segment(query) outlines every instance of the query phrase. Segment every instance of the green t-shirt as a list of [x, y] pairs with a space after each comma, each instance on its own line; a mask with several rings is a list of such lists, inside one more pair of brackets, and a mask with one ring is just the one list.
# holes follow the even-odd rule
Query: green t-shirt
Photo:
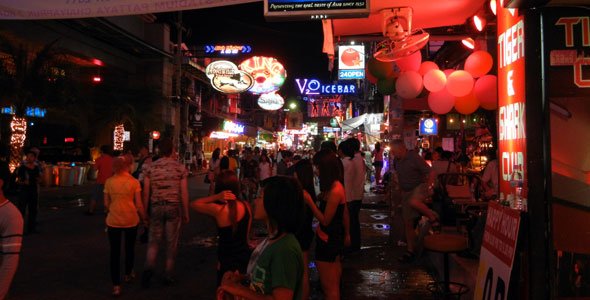
[[294, 299], [298, 300], [302, 298], [303, 263], [302, 256], [302, 252], [299, 244], [293, 234], [288, 234], [273, 243], [267, 246], [258, 257], [250, 274], [251, 283], [250, 288], [265, 295], [271, 295], [274, 288], [283, 287], [294, 291]]

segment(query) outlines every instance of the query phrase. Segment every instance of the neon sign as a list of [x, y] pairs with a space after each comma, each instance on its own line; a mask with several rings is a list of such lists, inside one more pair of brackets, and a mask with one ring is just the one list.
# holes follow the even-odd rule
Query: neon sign
[[210, 54], [214, 53], [234, 55], [239, 54], [246, 54], [251, 52], [252, 51], [252, 47], [248, 45], [205, 45], [204, 48], [206, 54]]
[[321, 84], [318, 80], [314, 79], [295, 79], [297, 86], [299, 90], [302, 95], [314, 95], [337, 94], [352, 94], [356, 93], [356, 86], [353, 84]]
[[226, 94], [234, 94], [243, 92], [248, 90], [253, 86], [254, 82], [253, 78], [246, 72], [239, 70], [235, 64], [229, 61], [219, 60], [221, 61], [214, 61], [208, 65], [205, 71], [206, 76], [211, 80], [211, 83], [214, 88], [219, 91]]
[[[25, 115], [29, 117], [35, 117], [44, 118], [46, 113], [46, 109], [41, 108], [37, 107], [26, 107], [25, 111]], [[6, 114], [15, 114], [15, 109], [12, 107], [2, 107], [1, 112], [1, 113]]]
[[255, 56], [242, 62], [239, 66], [240, 69], [251, 75], [254, 80], [254, 84], [250, 91], [254, 94], [262, 94], [277, 91], [284, 83], [287, 74], [284, 66], [276, 59], [271, 57]]
[[238, 135], [239, 134], [225, 132], [219, 131], [214, 131], [210, 133], [210, 138], [222, 139], [226, 139], [232, 137], [237, 137]]
[[284, 101], [283, 97], [273, 92], [271, 93], [263, 94], [259, 97], [258, 101], [258, 105], [262, 108], [266, 110], [277, 110], [283, 107], [284, 103]]
[[231, 121], [226, 120], [223, 124], [223, 131], [231, 133], [242, 134], [244, 133], [245, 127], [244, 125], [238, 124]]

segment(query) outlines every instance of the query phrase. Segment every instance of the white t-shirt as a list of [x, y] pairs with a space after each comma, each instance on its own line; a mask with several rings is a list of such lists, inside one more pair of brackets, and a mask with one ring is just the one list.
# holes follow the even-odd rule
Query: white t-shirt
[[260, 162], [259, 165], [260, 174], [259, 172], [260, 181], [272, 176], [272, 167], [270, 163], [268, 162]]
[[356, 153], [352, 160], [348, 157], [343, 158], [342, 160], [344, 171], [344, 185], [346, 197], [346, 201], [350, 202], [354, 200], [362, 200], [364, 193], [365, 174], [366, 170], [364, 160], [360, 153]]

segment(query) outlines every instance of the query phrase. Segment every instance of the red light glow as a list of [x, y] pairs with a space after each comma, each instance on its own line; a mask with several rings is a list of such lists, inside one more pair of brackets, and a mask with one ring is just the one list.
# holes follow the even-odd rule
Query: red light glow
[[66, 137], [64, 140], [65, 143], [72, 143], [76, 140], [72, 137]]
[[475, 45], [475, 43], [473, 39], [471, 38], [467, 38], [462, 40], [462, 44], [466, 47], [470, 49], [474, 49]]
[[94, 76], [92, 80], [94, 81], [92, 82], [98, 83], [102, 81], [101, 77], [99, 76]]
[[473, 21], [474, 25], [478, 31], [482, 31], [486, 24], [486, 23], [485, 19], [482, 18], [477, 15], [476, 15], [474, 16], [473, 17]]
[[157, 140], [160, 138], [160, 132], [158, 131], [152, 131], [151, 133], [152, 139]]
[[94, 58], [96, 59], [92, 59], [92, 63], [95, 65], [99, 66], [103, 66], [104, 64], [101, 60]]

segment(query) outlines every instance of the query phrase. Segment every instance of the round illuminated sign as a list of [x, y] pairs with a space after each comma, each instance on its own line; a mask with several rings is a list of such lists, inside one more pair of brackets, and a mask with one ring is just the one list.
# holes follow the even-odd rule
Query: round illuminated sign
[[272, 111], [277, 110], [283, 107], [284, 103], [284, 101], [283, 97], [273, 92], [271, 93], [263, 94], [259, 97], [258, 101], [258, 105], [263, 109]]
[[210, 80], [213, 87], [220, 92], [228, 94], [234, 94], [243, 92], [248, 90], [254, 85], [254, 81], [251, 75], [241, 70], [233, 63], [229, 61], [222, 61], [214, 61], [208, 65], [205, 71], [206, 75]]
[[283, 84], [287, 76], [286, 70], [283, 66], [277, 59], [271, 57], [255, 56], [244, 61], [239, 65], [239, 69], [246, 72], [251, 75], [254, 80], [253, 86], [249, 91], [255, 94], [262, 94], [277, 91]]
[[424, 122], [424, 127], [428, 129], [432, 129], [434, 126], [434, 121], [431, 119], [425, 119]]

